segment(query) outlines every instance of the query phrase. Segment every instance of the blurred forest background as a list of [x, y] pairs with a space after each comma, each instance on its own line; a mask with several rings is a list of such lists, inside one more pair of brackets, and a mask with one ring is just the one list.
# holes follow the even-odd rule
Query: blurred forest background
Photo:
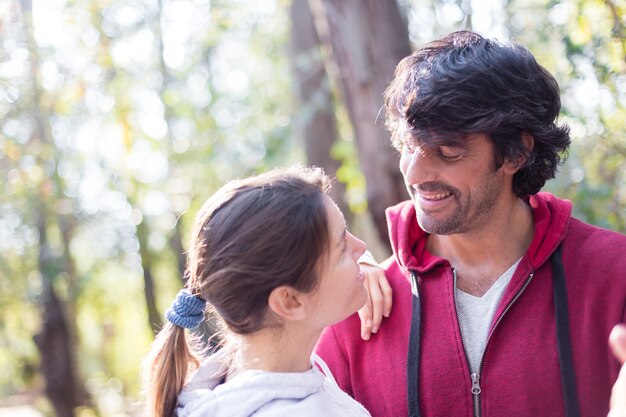
[[366, 240], [379, 260], [388, 254], [383, 209], [406, 196], [382, 120], [381, 95], [398, 61], [426, 42], [456, 29], [471, 28], [486, 36], [525, 44], [560, 82], [563, 106], [561, 120], [571, 126], [573, 145], [567, 163], [547, 189], [574, 201], [577, 218], [626, 233], [626, 4], [620, 0], [24, 0], [0, 0], [0, 416], [136, 416], [140, 409], [139, 366], [170, 302], [182, 284], [188, 231], [199, 205], [226, 180], [293, 163], [320, 165], [337, 178], [335, 197], [348, 216], [353, 231]]

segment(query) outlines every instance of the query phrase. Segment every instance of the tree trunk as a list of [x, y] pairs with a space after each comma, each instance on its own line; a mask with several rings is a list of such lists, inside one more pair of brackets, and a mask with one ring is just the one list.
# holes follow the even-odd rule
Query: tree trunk
[[343, 95], [355, 135], [361, 168], [367, 181], [367, 199], [370, 212], [382, 241], [388, 244], [388, 235], [384, 212], [386, 208], [406, 198], [406, 193], [398, 166], [399, 157], [390, 144], [390, 138], [384, 127], [383, 116], [381, 112], [383, 92], [392, 77], [396, 64], [411, 52], [406, 23], [400, 13], [396, 0], [309, 0], [316, 19], [316, 26], [323, 41], [330, 43], [341, 81]]
[[179, 218], [179, 220], [176, 223], [169, 238], [169, 244], [176, 258], [177, 270], [182, 284], [184, 285], [186, 282], [186, 259], [185, 252], [182, 241], [182, 226]]
[[156, 304], [154, 277], [152, 272], [153, 266], [153, 257], [148, 246], [148, 227], [145, 217], [141, 223], [136, 226], [136, 236], [139, 242], [139, 249], [143, 273], [144, 289], [144, 294], [147, 308], [149, 324], [155, 335], [162, 327], [162, 322], [161, 315]]
[[[40, 353], [40, 368], [45, 381], [45, 392], [51, 403], [57, 417], [73, 417], [75, 407], [88, 403], [88, 394], [83, 388], [76, 365], [75, 355], [77, 344], [75, 316], [73, 307], [68, 308], [55, 292], [54, 281], [65, 275], [70, 304], [75, 302], [76, 290], [74, 261], [69, 250], [69, 242], [71, 238], [71, 226], [63, 221], [60, 215], [52, 214], [46, 205], [59, 199], [63, 185], [55, 171], [52, 179], [43, 179], [38, 185], [38, 194], [32, 197], [37, 202], [36, 217], [39, 236], [38, 247], [38, 270], [40, 274], [42, 287], [41, 306], [41, 330], [32, 337]], [[34, 36], [32, 0], [21, 0], [21, 13], [24, 24], [23, 28], [28, 47], [30, 64], [29, 75], [32, 81], [32, 101], [31, 116], [36, 126], [28, 142], [37, 144], [35, 158], [38, 165], [43, 166], [52, 159], [56, 167], [58, 162], [49, 126], [49, 110], [43, 103], [40, 81], [40, 54]], [[61, 246], [58, 251], [58, 255], [54, 254], [48, 239], [48, 227], [52, 227], [54, 219], [61, 235]], [[60, 275], [63, 270], [66, 274]]]
[[[331, 149], [337, 138], [335, 110], [331, 93], [330, 81], [327, 75], [322, 57], [321, 43], [315, 27], [313, 16], [307, 0], [293, 0], [291, 7], [291, 61], [299, 102], [296, 125], [300, 136], [304, 139], [306, 153], [308, 164], [320, 167], [331, 177], [336, 177], [336, 173], [341, 163], [331, 156]], [[331, 196], [346, 216], [346, 220], [350, 223], [351, 212], [348, 208], [345, 198], [345, 185], [337, 180], [333, 185]]]
[[70, 334], [63, 305], [56, 295], [53, 284], [56, 269], [48, 243], [46, 227], [47, 219], [46, 210], [43, 206], [39, 211], [38, 225], [39, 237], [39, 247], [38, 266], [42, 279], [42, 329], [33, 338], [40, 353], [41, 363], [40, 367], [46, 383], [45, 392], [53, 407], [56, 417], [74, 417], [74, 407], [79, 405], [79, 392], [73, 358]]

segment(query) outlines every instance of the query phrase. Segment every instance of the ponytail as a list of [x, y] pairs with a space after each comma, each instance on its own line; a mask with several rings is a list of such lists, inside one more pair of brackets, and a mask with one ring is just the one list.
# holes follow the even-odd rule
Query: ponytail
[[144, 378], [147, 395], [148, 417], [173, 417], [178, 397], [186, 381], [187, 375], [199, 366], [199, 360], [196, 353], [198, 349], [188, 344], [185, 333], [185, 329], [171, 323], [167, 323], [164, 328], [160, 331], [152, 345], [151, 350], [144, 364]]

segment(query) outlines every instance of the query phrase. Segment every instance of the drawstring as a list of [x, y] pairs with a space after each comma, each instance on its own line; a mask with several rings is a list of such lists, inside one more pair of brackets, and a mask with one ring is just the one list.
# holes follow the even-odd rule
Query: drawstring
[[409, 417], [419, 417], [419, 400], [418, 379], [420, 348], [420, 337], [421, 315], [420, 300], [418, 290], [417, 275], [414, 271], [410, 271], [411, 286], [412, 292], [412, 316], [408, 350], [407, 373], [408, 405]]
[[556, 321], [559, 365], [560, 367], [566, 417], [580, 417], [579, 405], [576, 388], [576, 383], [571, 345], [566, 286], [564, 269], [562, 261], [562, 248], [560, 245], [551, 257], [554, 300]]

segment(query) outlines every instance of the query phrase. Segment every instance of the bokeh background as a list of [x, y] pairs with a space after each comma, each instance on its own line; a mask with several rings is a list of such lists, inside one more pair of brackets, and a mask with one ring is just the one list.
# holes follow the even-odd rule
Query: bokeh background
[[384, 208], [406, 197], [380, 111], [381, 94], [399, 60], [428, 41], [457, 29], [471, 28], [487, 36], [526, 45], [559, 82], [562, 90], [562, 121], [570, 124], [573, 143], [566, 165], [546, 188], [575, 202], [575, 216], [600, 226], [626, 233], [626, 4], [619, 0], [0, 0], [0, 416], [138, 416], [141, 410], [140, 365], [167, 308], [183, 281], [189, 227], [200, 204], [227, 180], [283, 165], [312, 164], [324, 167], [336, 180], [334, 197], [345, 212], [354, 233], [365, 239], [379, 260], [389, 255], [383, 216]]

